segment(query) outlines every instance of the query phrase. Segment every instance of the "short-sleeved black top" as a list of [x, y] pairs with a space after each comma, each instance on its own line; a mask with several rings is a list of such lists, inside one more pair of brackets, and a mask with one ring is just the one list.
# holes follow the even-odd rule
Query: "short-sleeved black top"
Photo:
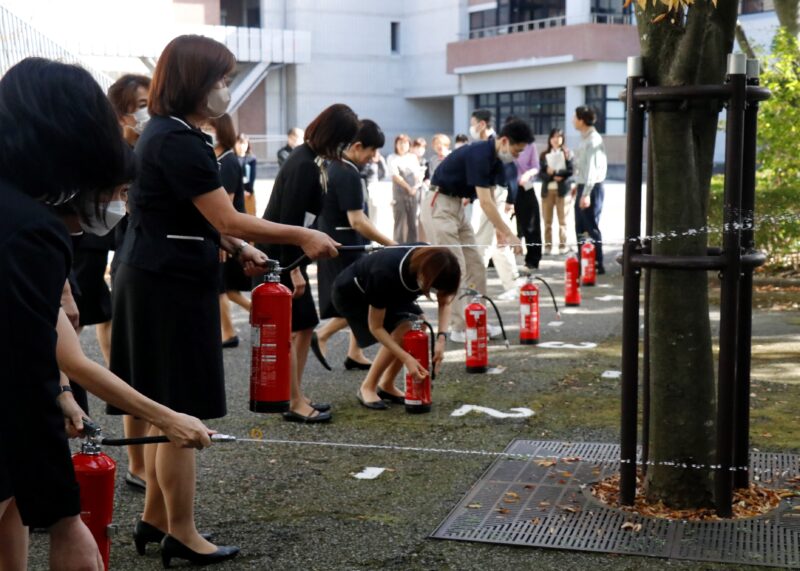
[[411, 253], [416, 245], [426, 245], [420, 242], [409, 246], [388, 248], [366, 256], [362, 257], [344, 270], [337, 279], [337, 283], [355, 280], [356, 285], [363, 295], [368, 304], [379, 309], [383, 309], [409, 303], [415, 301], [421, 293], [416, 276], [409, 269]]
[[239, 212], [245, 212], [244, 195], [244, 189], [242, 167], [238, 158], [231, 149], [219, 156], [218, 160], [222, 185], [229, 194], [233, 194], [233, 206]]
[[[322, 206], [323, 190], [320, 178], [320, 169], [315, 162], [317, 156], [308, 145], [304, 144], [295, 148], [278, 172], [268, 204], [263, 216], [264, 220], [301, 227], [308, 226], [309, 221], [319, 215]], [[302, 249], [293, 245], [259, 244], [259, 248], [265, 251], [270, 258], [279, 260], [280, 266], [286, 266], [303, 255]]]
[[435, 170], [432, 181], [433, 185], [439, 187], [440, 191], [446, 194], [474, 200], [477, 196], [476, 187], [490, 188], [496, 185], [498, 181], [505, 181], [502, 162], [498, 159], [495, 147], [495, 138], [490, 138], [486, 141], [482, 141], [463, 146], [449, 154]]
[[367, 239], [350, 227], [347, 212], [357, 210], [366, 211], [366, 193], [364, 181], [357, 166], [345, 158], [340, 161], [332, 161], [327, 168], [328, 180], [327, 191], [324, 195], [322, 207], [318, 221], [318, 228], [344, 245], [362, 245], [370, 243]]
[[130, 188], [128, 197], [129, 223], [121, 253], [121, 262], [136, 268], [214, 284], [218, 278], [218, 258], [219, 234], [192, 203], [193, 198], [222, 187], [219, 166], [209, 137], [180, 118], [174, 117], [154, 116], [148, 123], [135, 148], [138, 170], [138, 180]]

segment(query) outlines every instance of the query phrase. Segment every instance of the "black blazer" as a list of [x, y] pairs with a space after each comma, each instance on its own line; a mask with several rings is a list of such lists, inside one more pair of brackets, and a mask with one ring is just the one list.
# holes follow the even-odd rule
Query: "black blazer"
[[547, 173], [547, 162], [546, 157], [548, 153], [547, 150], [540, 155], [540, 166], [539, 177], [542, 182], [541, 193], [542, 198], [546, 197], [548, 193], [548, 184], [553, 181], [555, 176], [563, 177], [563, 180], [557, 181], [558, 185], [558, 193], [559, 197], [564, 197], [569, 191], [571, 182], [570, 179], [573, 173], [573, 156], [572, 152], [562, 147], [562, 150], [565, 154], [565, 160], [566, 168], [555, 172], [552, 176]]

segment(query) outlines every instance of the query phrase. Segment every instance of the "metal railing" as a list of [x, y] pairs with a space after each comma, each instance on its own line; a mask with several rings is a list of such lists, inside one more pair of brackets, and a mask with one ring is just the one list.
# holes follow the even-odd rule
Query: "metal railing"
[[91, 73], [105, 92], [114, 81], [111, 77], [86, 65], [79, 56], [65, 48], [60, 44], [5, 7], [0, 5], [0, 76], [4, 75], [9, 69], [27, 57], [42, 57], [67, 63], [78, 64]]
[[[526, 32], [557, 27], [562, 27], [567, 25], [567, 15], [548, 18], [490, 27], [474, 29], [465, 34], [460, 34], [460, 39], [475, 39], [500, 36], [509, 34]], [[633, 23], [633, 18], [631, 14], [612, 14], [592, 13], [589, 23], [606, 24], [629, 25]]]

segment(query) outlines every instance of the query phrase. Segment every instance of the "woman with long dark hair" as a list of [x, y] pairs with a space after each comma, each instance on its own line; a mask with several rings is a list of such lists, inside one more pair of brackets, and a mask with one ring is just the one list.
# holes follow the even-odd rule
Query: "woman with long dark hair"
[[[269, 202], [263, 216], [264, 219], [301, 228], [311, 225], [320, 213], [327, 184], [327, 176], [324, 160], [340, 160], [343, 151], [355, 137], [359, 127], [358, 117], [347, 105], [334, 104], [322, 111], [306, 128], [304, 143], [296, 147], [278, 172]], [[314, 403], [303, 394], [301, 384], [314, 329], [319, 320], [308, 280], [306, 265], [302, 265], [290, 273], [281, 275], [282, 283], [295, 291], [292, 306], [292, 391], [289, 411], [284, 414], [284, 418], [289, 421], [314, 423], [331, 421], [330, 406], [326, 403]], [[302, 255], [300, 249], [290, 245], [263, 245], [270, 258], [279, 260], [281, 266], [287, 266]]]
[[208, 429], [196, 419], [178, 414], [141, 396], [98, 365], [74, 361], [77, 336], [59, 302], [71, 261], [70, 232], [109, 232], [120, 218], [108, 209], [109, 202], [120, 199], [121, 186], [130, 180], [131, 155], [107, 98], [88, 72], [79, 67], [38, 58], [28, 58], [11, 68], [0, 81], [0, 213], [0, 360], [5, 368], [0, 380], [3, 397], [0, 401], [0, 569], [27, 569], [27, 525], [48, 529], [50, 536], [50, 569], [83, 569], [101, 571], [104, 567], [95, 541], [80, 518], [80, 500], [66, 437], [64, 415], [68, 415], [71, 428], [80, 430], [83, 413], [75, 404], [66, 382], [59, 384], [59, 367], [105, 399], [154, 422], [178, 446], [208, 446]]
[[357, 393], [357, 399], [364, 407], [374, 410], [383, 410], [388, 408], [384, 400], [396, 403], [403, 403], [404, 393], [395, 386], [395, 378], [402, 367], [421, 381], [429, 374], [416, 359], [402, 348], [402, 337], [410, 329], [409, 314], [421, 315], [422, 311], [415, 301], [421, 295], [428, 297], [435, 292], [438, 305], [438, 328], [433, 365], [437, 370], [443, 359], [450, 317], [450, 305], [459, 288], [461, 274], [458, 259], [448, 248], [414, 244], [384, 250], [361, 258], [340, 273], [333, 285], [332, 299], [336, 310], [346, 319], [359, 346], [365, 348], [378, 342], [382, 345]]
[[564, 146], [564, 135], [561, 129], [555, 128], [550, 131], [548, 139], [548, 148], [540, 155], [540, 168], [542, 207], [545, 228], [544, 237], [544, 248], [545, 254], [551, 254], [553, 245], [552, 236], [553, 208], [555, 208], [558, 220], [559, 230], [559, 239], [558, 254], [566, 253], [567, 226], [565, 208], [565, 200], [570, 188], [569, 180], [573, 172], [573, 156], [571, 151]]
[[[149, 102], [150, 120], [136, 146], [139, 176], [129, 193], [130, 221], [115, 282], [111, 369], [141, 392], [166, 406], [204, 419], [219, 418], [227, 414], [219, 317], [219, 247], [223, 248], [252, 274], [267, 258], [244, 240], [291, 243], [312, 257], [336, 255], [336, 244], [327, 236], [314, 230], [278, 225], [236, 211], [223, 185], [211, 139], [199, 129], [210, 119], [225, 114], [230, 98], [227, 82], [237, 63], [233, 55], [223, 44], [206, 37], [188, 35], [173, 39], [160, 55], [153, 77]], [[166, 566], [175, 556], [199, 564], [215, 563], [236, 556], [238, 547], [217, 547], [199, 534], [194, 523], [196, 454], [166, 443], [149, 446], [145, 452], [147, 483], [144, 511], [135, 534], [137, 547], [163, 538], [161, 556]], [[150, 433], [157, 436], [161, 431], [154, 427]]]

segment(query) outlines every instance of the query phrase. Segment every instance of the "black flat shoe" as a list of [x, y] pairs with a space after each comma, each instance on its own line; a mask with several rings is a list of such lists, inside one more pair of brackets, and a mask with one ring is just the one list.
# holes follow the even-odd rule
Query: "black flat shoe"
[[395, 404], [405, 404], [405, 398], [402, 396], [395, 395], [386, 391], [382, 389], [378, 388], [377, 393], [379, 397], [383, 400], [387, 400]]
[[128, 471], [126, 474], [125, 480], [126, 484], [132, 488], [137, 491], [144, 492], [146, 491], [146, 483], [143, 479]]
[[348, 356], [344, 362], [345, 369], [350, 370], [369, 370], [371, 366], [371, 362], [370, 364], [361, 363], [349, 357]]
[[321, 351], [319, 344], [318, 338], [316, 332], [313, 332], [312, 335], [310, 347], [313, 353], [325, 369], [332, 372], [332, 368]]
[[602, 275], [606, 274], [606, 271], [603, 265], [599, 265], [598, 267], [597, 265], [596, 271], [597, 275]]
[[323, 403], [309, 402], [309, 406], [320, 412], [326, 412], [330, 410], [331, 408], [331, 404], [329, 403]]
[[317, 415], [313, 413], [307, 416], [291, 411], [284, 412], [283, 415], [284, 420], [292, 422], [297, 422], [310, 424], [317, 423], [324, 423], [332, 421], [332, 416], [330, 412], [321, 412], [316, 408]]
[[[160, 543], [167, 534], [158, 528], [140, 519], [137, 523], [134, 530], [133, 537], [136, 550], [139, 555], [145, 555], [146, 551], [146, 545], [149, 543]], [[213, 533], [200, 533], [201, 537], [210, 541], [213, 537]]]
[[238, 347], [240, 341], [237, 335], [222, 342], [222, 348], [233, 348]]
[[372, 402], [368, 402], [364, 400], [361, 394], [361, 391], [359, 390], [356, 395], [358, 400], [362, 406], [372, 410], [386, 410], [389, 408], [383, 400], [376, 401]]
[[220, 546], [216, 551], [209, 554], [202, 554], [194, 551], [171, 536], [167, 534], [161, 542], [161, 557], [164, 568], [169, 568], [171, 563], [172, 558], [176, 558], [188, 560], [192, 564], [201, 566], [219, 563], [234, 558], [240, 551], [239, 547], [235, 546]]

